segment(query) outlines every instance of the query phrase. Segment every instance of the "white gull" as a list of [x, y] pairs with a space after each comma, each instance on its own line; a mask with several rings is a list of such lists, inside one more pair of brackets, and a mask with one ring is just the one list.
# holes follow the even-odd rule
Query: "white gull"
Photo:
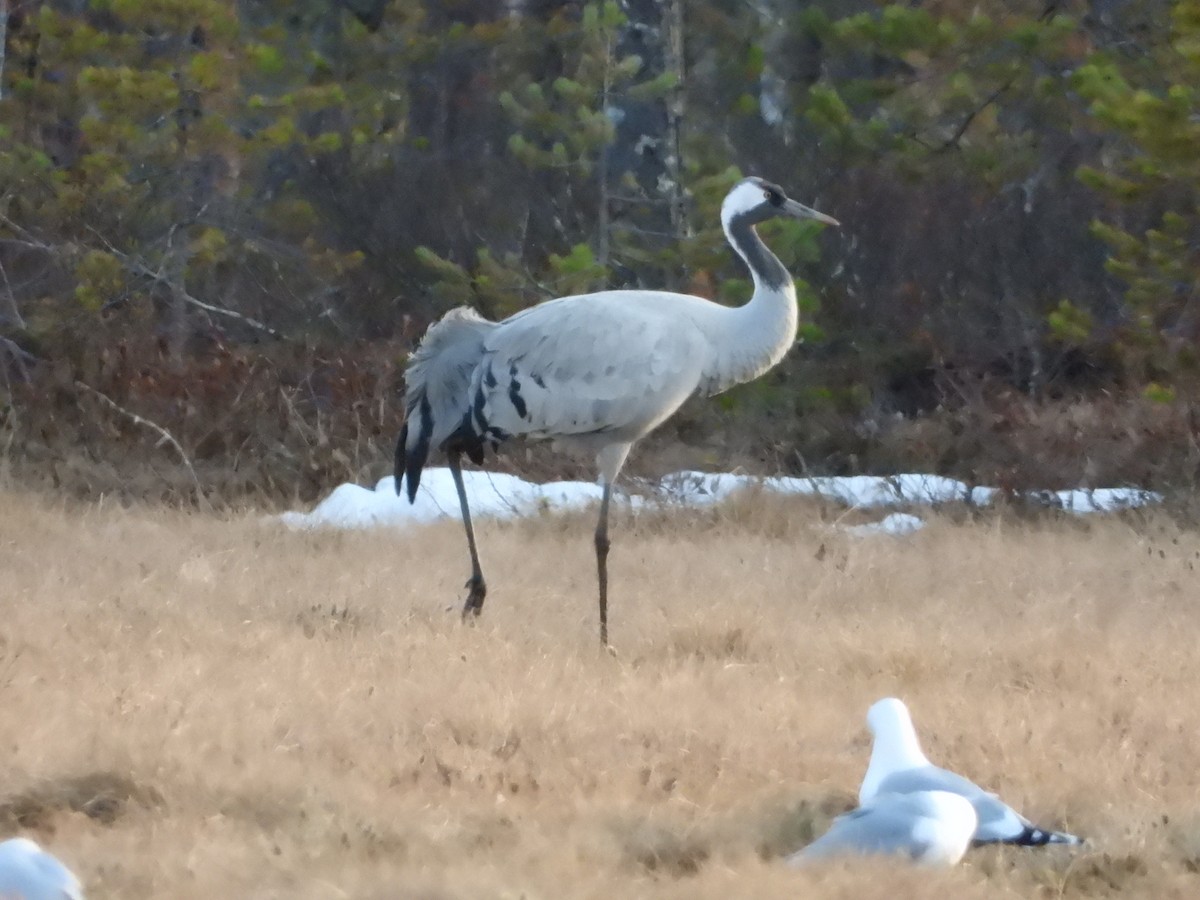
[[60, 861], [45, 851], [35, 842], [27, 838], [19, 837], [0, 842], [0, 898], [7, 900], [83, 900], [82, 887], [77, 877]]
[[928, 791], [946, 791], [962, 796], [971, 802], [978, 816], [978, 827], [974, 837], [974, 843], [1006, 843], [1033, 846], [1049, 844], [1081, 844], [1083, 840], [1073, 835], [1037, 827], [998, 798], [962, 776], [933, 765], [922, 751], [907, 707], [898, 698], [886, 698], [876, 702], [868, 712], [867, 721], [874, 738], [871, 759], [859, 793], [859, 801], [864, 804], [880, 794]]
[[921, 865], [937, 867], [951, 867], [959, 862], [969, 846], [976, 829], [977, 815], [971, 803], [958, 794], [935, 790], [901, 794], [886, 793], [877, 795], [853, 811], [837, 818], [823, 836], [786, 860], [791, 867], [837, 857], [860, 855], [885, 855], [902, 857]]

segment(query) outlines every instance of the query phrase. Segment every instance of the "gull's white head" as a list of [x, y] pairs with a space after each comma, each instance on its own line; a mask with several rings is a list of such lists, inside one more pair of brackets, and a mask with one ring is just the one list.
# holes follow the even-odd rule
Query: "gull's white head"
[[888, 697], [873, 703], [867, 714], [867, 724], [874, 738], [870, 762], [859, 793], [860, 803], [865, 802], [876, 794], [882, 781], [895, 772], [927, 765], [928, 761], [922, 751], [907, 707], [900, 699]]
[[723, 225], [727, 230], [735, 219], [744, 219], [752, 225], [777, 216], [812, 219], [836, 226], [840, 224], [836, 219], [788, 198], [782, 188], [761, 178], [752, 176], [742, 179], [729, 192], [722, 204], [721, 219]]
[[877, 741], [882, 737], [914, 731], [910, 714], [905, 704], [900, 699], [889, 697], [877, 701], [869, 708], [867, 716], [867, 723], [870, 730]]

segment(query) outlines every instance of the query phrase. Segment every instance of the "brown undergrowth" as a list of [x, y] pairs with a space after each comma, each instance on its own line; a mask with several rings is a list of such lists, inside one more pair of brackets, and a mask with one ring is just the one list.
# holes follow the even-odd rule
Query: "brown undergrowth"
[[[345, 344], [204, 344], [173, 363], [158, 344], [109, 322], [58, 362], [40, 361], [12, 372], [0, 366], [0, 477], [90, 501], [103, 497], [217, 509], [312, 502], [346, 480], [369, 485], [390, 472], [393, 447], [402, 423], [403, 364], [420, 333], [410, 329], [396, 339]], [[856, 368], [828, 371], [797, 351], [778, 372], [718, 399], [695, 398], [635, 449], [625, 474], [655, 478], [680, 469], [739, 470], [763, 474], [837, 474], [930, 472], [1011, 490], [1131, 485], [1190, 496], [1200, 480], [1200, 407], [1196, 390], [1179, 389], [1179, 400], [1153, 400], [1136, 389], [1063, 393], [1034, 399], [997, 377], [944, 374], [931, 380], [926, 396], [903, 416], [887, 391], [873, 395], [856, 382]], [[488, 466], [538, 480], [595, 476], [593, 460], [571, 460], [543, 445], [510, 442]], [[844, 404], [805, 400], [827, 376], [858, 400]], [[1180, 511], [1196, 522], [1200, 510]]]
[[[611, 560], [613, 657], [597, 651], [591, 516], [547, 517], [516, 524], [481, 523], [480, 537], [491, 593], [478, 627], [462, 627], [456, 613], [466, 569], [462, 535], [454, 522], [398, 533], [291, 533], [256, 518], [65, 504], [9, 492], [0, 497], [0, 737], [0, 826], [41, 838], [80, 872], [90, 897], [249, 898], [870, 897], [1194, 897], [1200, 886], [1200, 780], [1196, 585], [1200, 538], [1163, 520], [1059, 522], [940, 519], [909, 539], [851, 540], [833, 528], [838, 515], [805, 501], [751, 495], [699, 515], [617, 515]], [[979, 849], [952, 872], [922, 872], [883, 862], [792, 872], [779, 863], [852, 803], [870, 751], [862, 717], [871, 701], [892, 693], [908, 700], [930, 755], [994, 788], [1041, 823], [1086, 834], [1084, 850]]]

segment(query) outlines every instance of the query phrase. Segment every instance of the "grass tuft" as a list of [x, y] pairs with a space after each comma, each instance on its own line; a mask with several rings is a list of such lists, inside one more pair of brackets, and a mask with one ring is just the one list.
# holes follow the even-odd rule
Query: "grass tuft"
[[[591, 516], [543, 516], [525, 523], [479, 523], [478, 536], [490, 593], [481, 619], [469, 628], [458, 619], [468, 559], [458, 523], [404, 531], [291, 533], [254, 517], [64, 504], [12, 493], [0, 497], [0, 571], [4, 572], [4, 628], [0, 638], [0, 836], [24, 832], [43, 840], [81, 874], [89, 897], [418, 898], [880, 898], [1192, 898], [1200, 871], [1200, 784], [1196, 578], [1200, 538], [1163, 515], [1066, 522], [1009, 516], [941, 517], [908, 538], [845, 539], [815, 505], [746, 494], [730, 507], [672, 516], [617, 514], [610, 560], [610, 633], [617, 655], [598, 652]], [[886, 694], [908, 701], [929, 756], [995, 790], [1039, 824], [1085, 835], [1085, 849], [978, 848], [953, 872], [912, 870], [888, 861], [791, 870], [780, 863], [852, 805], [869, 756], [865, 709]]]

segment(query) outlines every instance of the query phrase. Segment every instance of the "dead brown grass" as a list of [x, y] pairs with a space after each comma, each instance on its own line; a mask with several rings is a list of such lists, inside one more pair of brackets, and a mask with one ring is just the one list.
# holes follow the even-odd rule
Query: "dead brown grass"
[[[0, 748], [0, 827], [41, 837], [77, 869], [93, 897], [247, 898], [870, 897], [1195, 897], [1200, 879], [1200, 732], [1197, 579], [1200, 539], [1164, 523], [939, 522], [908, 540], [849, 540], [828, 530], [813, 504], [752, 496], [705, 515], [619, 517], [612, 557], [614, 658], [597, 652], [590, 516], [481, 526], [491, 596], [478, 628], [460, 627], [456, 609], [466, 571], [462, 536], [454, 522], [408, 533], [292, 533], [246, 518], [59, 505], [12, 493], [0, 496]], [[992, 786], [1038, 821], [1087, 834], [1094, 844], [1083, 852], [977, 849], [953, 872], [919, 872], [888, 864], [791, 872], [777, 862], [852, 803], [870, 749], [862, 723], [868, 703], [890, 693], [909, 701], [931, 756]]]

